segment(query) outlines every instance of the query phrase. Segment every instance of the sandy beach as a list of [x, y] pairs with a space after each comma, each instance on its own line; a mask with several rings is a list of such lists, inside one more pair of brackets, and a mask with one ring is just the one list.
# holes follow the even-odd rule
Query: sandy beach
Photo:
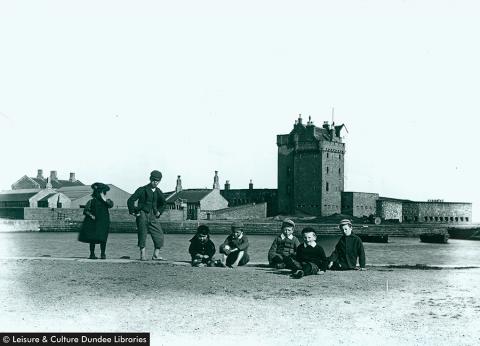
[[480, 343], [478, 320], [480, 316], [480, 269], [406, 269], [372, 266], [367, 271], [330, 272], [297, 280], [290, 278], [287, 271], [277, 271], [255, 263], [237, 269], [209, 268], [192, 268], [187, 263], [122, 260], [90, 261], [86, 259], [26, 257], [1, 259], [0, 291], [2, 312], [0, 320], [3, 332], [151, 332], [152, 345], [220, 344], [267, 345], [371, 344], [432, 345], [472, 345]]

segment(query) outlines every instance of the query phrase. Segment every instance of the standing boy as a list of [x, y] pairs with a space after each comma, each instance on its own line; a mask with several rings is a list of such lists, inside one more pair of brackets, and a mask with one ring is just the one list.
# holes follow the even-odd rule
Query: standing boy
[[292, 256], [287, 258], [287, 267], [292, 270], [292, 277], [298, 279], [308, 275], [314, 275], [319, 273], [323, 274], [326, 270], [327, 266], [327, 259], [324, 250], [320, 245], [316, 243], [316, 233], [314, 229], [310, 227], [302, 229], [303, 243], [297, 249], [297, 253], [295, 257]]
[[297, 237], [293, 235], [295, 225], [293, 221], [289, 219], [285, 219], [282, 223], [281, 230], [281, 234], [275, 238], [269, 250], [268, 255], [268, 261], [270, 266], [279, 269], [283, 269], [287, 266], [285, 261], [287, 257], [296, 255], [297, 247], [301, 244]]
[[[150, 175], [150, 183], [137, 189], [134, 193], [127, 201], [129, 213], [136, 217], [136, 221], [138, 233], [138, 245], [140, 249], [140, 260], [146, 260], [145, 245], [147, 233], [150, 233], [154, 244], [154, 252], [152, 260], [163, 260], [160, 256], [160, 250], [164, 244], [164, 234], [160, 225], [157, 220], [160, 216], [166, 205], [165, 199], [161, 190], [157, 187], [162, 178], [162, 174], [157, 170], [153, 170]], [[138, 201], [137, 205], [135, 207], [135, 201]]]
[[360, 238], [356, 235], [352, 233], [353, 227], [351, 221], [346, 219], [340, 221], [339, 228], [343, 233], [343, 235], [337, 243], [329, 259], [330, 260], [328, 268], [332, 270], [351, 270], [356, 269], [357, 259], [358, 259], [360, 266], [360, 270], [366, 270], [365, 266], [366, 258], [363, 244]]
[[243, 231], [244, 225], [239, 222], [235, 222], [231, 227], [231, 234], [227, 237], [222, 245], [220, 245], [220, 250], [219, 252], [223, 254], [222, 260], [217, 261], [217, 265], [224, 267], [234, 267], [241, 266], [247, 264], [249, 260], [249, 256], [247, 252], [248, 246], [249, 246], [248, 239]]

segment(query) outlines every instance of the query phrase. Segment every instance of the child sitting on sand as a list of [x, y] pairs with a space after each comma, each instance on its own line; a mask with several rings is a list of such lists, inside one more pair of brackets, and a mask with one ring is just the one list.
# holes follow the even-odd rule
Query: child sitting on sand
[[314, 275], [319, 273], [323, 274], [326, 270], [327, 266], [327, 259], [324, 250], [320, 245], [316, 243], [316, 233], [314, 229], [310, 227], [302, 229], [303, 242], [304, 243], [298, 246], [296, 256], [291, 256], [286, 259], [287, 267], [292, 270], [292, 277], [298, 279], [308, 275]]
[[213, 256], [216, 252], [214, 243], [210, 239], [209, 234], [209, 230], [208, 226], [204, 225], [200, 225], [197, 229], [195, 236], [190, 240], [189, 252], [191, 256], [191, 263], [193, 267], [213, 266]]
[[268, 261], [270, 266], [279, 269], [284, 269], [286, 265], [285, 259], [290, 256], [295, 256], [297, 248], [300, 244], [300, 242], [297, 237], [293, 235], [295, 225], [293, 221], [289, 219], [285, 219], [282, 223], [281, 230], [282, 233], [274, 239], [273, 243], [272, 243], [268, 253]]
[[223, 267], [234, 267], [241, 266], [247, 264], [249, 260], [249, 256], [247, 250], [249, 245], [248, 240], [246, 236], [243, 231], [244, 225], [239, 222], [235, 222], [231, 227], [231, 235], [228, 236], [220, 247], [219, 252], [223, 254], [222, 259], [216, 262], [217, 265]]
[[353, 227], [351, 221], [346, 219], [340, 221], [339, 228], [343, 233], [343, 235], [337, 243], [334, 250], [330, 256], [328, 268], [332, 270], [351, 270], [356, 269], [357, 259], [358, 259], [360, 266], [360, 270], [366, 270], [365, 265], [366, 259], [362, 240], [356, 235], [352, 233]]

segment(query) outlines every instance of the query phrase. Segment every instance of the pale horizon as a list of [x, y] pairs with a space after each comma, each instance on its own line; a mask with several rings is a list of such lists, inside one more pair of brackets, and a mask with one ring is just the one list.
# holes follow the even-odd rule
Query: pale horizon
[[232, 189], [247, 188], [251, 178], [255, 188], [277, 188], [277, 156], [276, 135], [289, 133], [300, 112], [305, 122], [310, 116], [317, 127], [332, 119], [332, 107], [335, 111], [335, 124], [345, 124], [348, 130], [342, 132], [345, 144], [345, 191], [373, 192], [385, 197], [424, 201], [441, 198], [446, 202], [472, 202], [474, 223], [480, 221], [480, 167], [476, 154], [480, 108], [477, 95], [480, 78], [480, 48], [475, 43], [480, 24], [476, 18], [480, 5], [473, 1], [452, 2], [448, 1], [345, 1], [340, 4], [324, 1], [266, 1], [262, 2], [184, 1], [85, 1], [79, 2], [45, 1], [0, 2], [0, 42], [3, 46], [0, 61], [0, 144], [2, 149], [0, 189], [6, 190], [23, 175], [34, 177], [40, 168], [46, 176], [55, 169], [59, 179], [68, 179], [71, 171], [86, 185], [99, 181], [113, 184], [131, 193], [139, 186], [146, 184], [150, 170], [157, 169], [164, 173], [159, 188], [165, 191], [174, 191], [177, 175], [181, 175], [183, 188], [212, 188], [214, 171], [219, 171], [221, 189], [228, 179]]

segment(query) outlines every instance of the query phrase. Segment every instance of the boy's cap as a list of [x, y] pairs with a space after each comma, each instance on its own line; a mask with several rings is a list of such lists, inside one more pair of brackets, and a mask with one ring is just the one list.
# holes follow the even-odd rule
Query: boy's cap
[[157, 170], [153, 170], [150, 174], [150, 178], [151, 180], [155, 180], [160, 181], [162, 178], [162, 174], [161, 172]]
[[301, 232], [302, 234], [307, 233], [314, 233], [316, 236], [316, 232], [314, 228], [310, 227], [305, 227], [307, 228], [303, 228], [302, 232]]
[[346, 224], [350, 225], [351, 227], [352, 225], [352, 224], [351, 220], [347, 219], [344, 219], [340, 221], [339, 226], [340, 227]]
[[293, 227], [295, 227], [295, 223], [290, 219], [284, 219], [282, 223], [282, 228], [285, 225], [289, 225]]
[[233, 229], [242, 229], [244, 228], [244, 224], [240, 222], [234, 222], [231, 227]]
[[197, 234], [200, 235], [209, 235], [209, 231], [210, 231], [208, 226], [204, 225], [199, 225], [201, 226], [198, 226], [197, 230]]

